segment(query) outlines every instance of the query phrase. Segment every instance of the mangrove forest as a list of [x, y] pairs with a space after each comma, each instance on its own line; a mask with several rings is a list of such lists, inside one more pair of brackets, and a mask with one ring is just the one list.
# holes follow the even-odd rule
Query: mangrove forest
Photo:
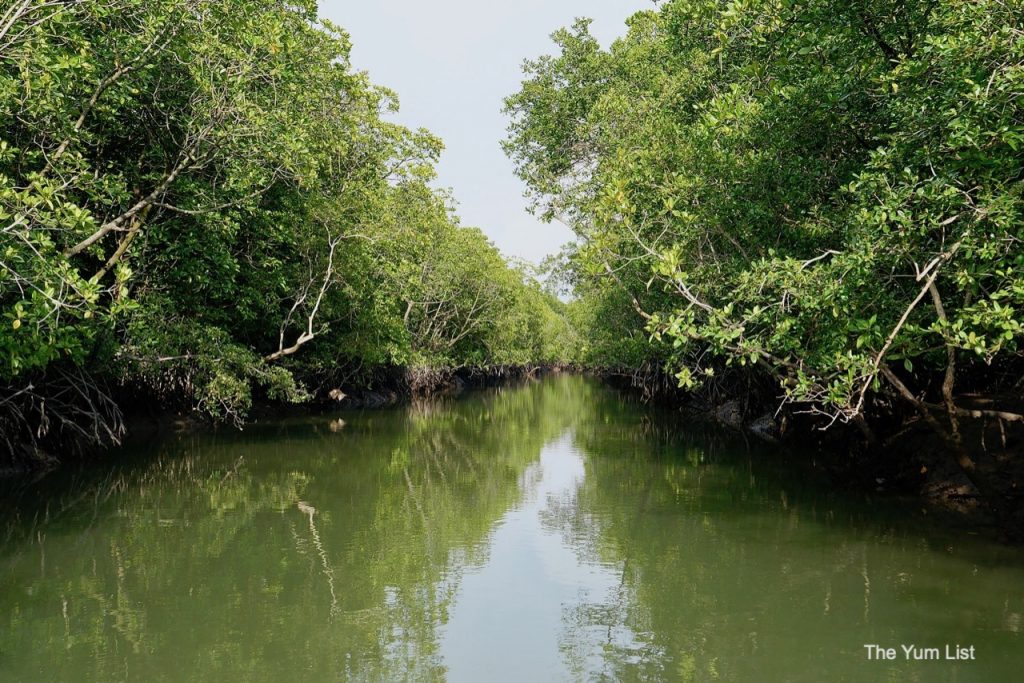
[[[437, 23], [415, 25], [412, 2], [360, 9], [323, 0], [0, 0], [0, 614], [0, 678], [14, 680], [787, 680], [1014, 680], [1024, 659], [1024, 226], [1024, 2], [1020, 0], [623, 0], [610, 40], [580, 1], [537, 53], [506, 22], [540, 23], [539, 9], [442, 0], [429, 5]], [[473, 143], [499, 153], [517, 192], [520, 243], [559, 229], [572, 239], [537, 263], [507, 249], [503, 229], [464, 220], [440, 135], [409, 120], [394, 91], [360, 57], [361, 36], [344, 17], [371, 14], [399, 60], [433, 68], [442, 114], [483, 96], [429, 56], [462, 40], [497, 81], [509, 62], [498, 51], [522, 43], [515, 80], [492, 107], [505, 132]]]

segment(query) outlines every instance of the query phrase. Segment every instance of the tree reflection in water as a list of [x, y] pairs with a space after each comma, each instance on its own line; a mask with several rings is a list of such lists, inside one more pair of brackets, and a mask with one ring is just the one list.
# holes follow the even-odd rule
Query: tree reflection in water
[[[433, 680], [553, 678], [591, 680], [819, 680], [845, 676], [851, 680], [999, 680], [1013, 672], [1024, 610], [1024, 558], [1016, 551], [915, 523], [906, 506], [839, 498], [794, 456], [760, 451], [651, 409], [580, 377], [562, 377], [413, 407], [269, 424], [239, 433], [192, 435], [127, 450], [119, 461], [14, 487], [3, 496], [6, 541], [0, 552], [0, 677], [6, 679]], [[976, 645], [986, 656], [975, 665], [866, 663], [864, 642], [941, 644], [947, 641]]]

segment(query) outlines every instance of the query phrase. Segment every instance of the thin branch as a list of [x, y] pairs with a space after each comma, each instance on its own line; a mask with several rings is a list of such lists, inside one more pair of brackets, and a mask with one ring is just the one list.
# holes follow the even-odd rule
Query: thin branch
[[82, 252], [97, 242], [109, 233], [120, 228], [125, 222], [150, 205], [167, 190], [187, 167], [196, 159], [190, 150], [161, 181], [154, 190], [121, 215], [105, 223], [91, 235], [64, 252], [65, 258], [70, 258]]
[[912, 302], [908, 305], [900, 319], [891, 331], [881, 349], [876, 355], [872, 364], [872, 370], [865, 378], [854, 412], [860, 413], [873, 379], [878, 375], [884, 359], [899, 333], [907, 322], [911, 314], [933, 285], [940, 271], [941, 264], [949, 261], [960, 247], [961, 242], [957, 242], [947, 251], [935, 258], [924, 270], [919, 272], [917, 277], [918, 281], [926, 273], [931, 270], [931, 274]]
[[284, 349], [282, 337], [278, 350], [264, 357], [266, 362], [273, 362], [296, 352], [305, 344], [315, 337], [314, 326], [315, 320], [324, 297], [331, 284], [334, 271], [334, 260], [336, 249], [344, 236], [338, 236], [333, 238], [329, 237], [328, 242], [329, 246], [328, 261], [321, 286], [312, 309], [307, 318], [307, 328], [299, 335], [294, 344]]
[[[949, 419], [951, 430], [951, 435], [956, 444], [961, 446], [961, 438], [956, 408], [953, 396], [956, 366], [956, 347], [947, 339], [945, 344], [947, 352], [947, 363], [942, 388], [942, 393]], [[938, 290], [933, 280], [929, 289], [939, 322], [944, 326], [949, 322]]]
[[644, 311], [638, 300], [628, 288], [626, 288], [617, 274], [606, 261], [602, 261], [607, 273], [613, 278], [623, 292], [629, 296], [633, 309], [645, 320], [651, 320], [652, 316]]
[[139, 232], [152, 206], [147, 206], [137, 216], [133, 218], [131, 227], [119, 244], [117, 249], [113, 255], [109, 258], [101, 269], [94, 275], [93, 279], [97, 282], [101, 280], [106, 274], [112, 268], [118, 263], [125, 254]]

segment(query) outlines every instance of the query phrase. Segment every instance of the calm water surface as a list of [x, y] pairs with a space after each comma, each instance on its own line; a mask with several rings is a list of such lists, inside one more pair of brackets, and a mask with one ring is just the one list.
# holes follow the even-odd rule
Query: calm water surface
[[[64, 471], [32, 484], [7, 485], [0, 513], [0, 680], [420, 681], [1024, 681], [1024, 552], [932, 525], [915, 504], [837, 496], [802, 460], [683, 424], [678, 416], [646, 408], [583, 378], [560, 377], [442, 403], [257, 426], [244, 432], [170, 437], [77, 472]], [[975, 647], [977, 661], [867, 661], [865, 644]]]

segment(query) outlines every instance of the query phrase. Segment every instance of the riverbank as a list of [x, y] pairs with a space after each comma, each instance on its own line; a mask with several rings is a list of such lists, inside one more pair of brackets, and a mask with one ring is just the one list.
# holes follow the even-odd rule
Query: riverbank
[[562, 372], [568, 366], [556, 365], [489, 365], [491, 366], [429, 367], [416, 367], [412, 368], [390, 367], [379, 369], [365, 376], [333, 382], [320, 380], [321, 387], [314, 398], [313, 405], [329, 408], [373, 408], [389, 406], [419, 398], [426, 398], [444, 395], [456, 395], [468, 389], [485, 387], [508, 382], [514, 382], [552, 372]]
[[[663, 680], [669, 672], [691, 672], [694, 680], [914, 680], [1014, 680], [1024, 621], [1024, 550], [938, 524], [911, 501], [837, 493], [805, 459], [681, 419], [674, 411], [645, 405], [590, 378], [563, 375], [415, 406], [345, 412], [340, 415], [267, 421], [250, 429], [177, 434], [120, 449], [113, 456], [34, 481], [0, 482], [0, 554], [5, 580], [0, 587], [0, 639], [5, 645], [0, 678], [15, 680], [163, 680], [169, 670], [190, 681], [292, 680], [297, 669], [308, 680], [492, 680], [496, 671], [510, 680]], [[941, 643], [947, 640], [978, 651], [976, 662], [868, 661], [863, 643]]]
[[[63, 417], [42, 436], [24, 430], [19, 434], [5, 434], [7, 451], [0, 468], [0, 476], [28, 475], [57, 468], [67, 461], [97, 456], [135, 437], [149, 437], [167, 432], [225, 428], [243, 429], [248, 425], [285, 416], [299, 416], [343, 409], [382, 408], [424, 399], [458, 395], [467, 390], [523, 381], [545, 374], [564, 372], [569, 366], [533, 364], [444, 367], [406, 367], [388, 366], [369, 369], [341, 369], [304, 378], [309, 388], [307, 399], [299, 403], [285, 403], [265, 395], [255, 396], [252, 406], [244, 417], [230, 422], [218, 422], [193, 407], [187, 396], [180, 392], [157, 395], [137, 385], [120, 385], [96, 390], [104, 399], [101, 405], [94, 397], [84, 396], [81, 407], [74, 407], [78, 422]], [[47, 420], [46, 414], [41, 412], [39, 420]]]
[[[829, 472], [833, 487], [887, 495], [919, 497], [932, 514], [948, 517], [953, 523], [984, 531], [1016, 543], [1024, 541], [1024, 423], [994, 419], [962, 420], [959, 435], [960, 446], [974, 466], [965, 470], [949, 443], [918, 413], [899, 403], [875, 399], [863, 420], [844, 422], [804, 411], [798, 405], [781, 403], [777, 389], [751, 373], [735, 373], [712, 387], [697, 391], [680, 390], [667, 374], [650, 367], [630, 371], [604, 370], [594, 373], [620, 390], [636, 394], [648, 402], [672, 407], [692, 419], [720, 424], [749, 438], [807, 453]], [[973, 400], [980, 405], [986, 401], [978, 394]]]
[[[469, 390], [520, 382], [550, 374], [569, 372], [589, 374], [619, 390], [638, 395], [643, 401], [682, 412], [686, 419], [718, 424], [749, 438], [809, 455], [828, 472], [835, 490], [851, 490], [877, 496], [911, 496], [920, 498], [934, 514], [948, 516], [954, 523], [987, 531], [1017, 543], [1024, 539], [1024, 457], [1024, 432], [1019, 424], [977, 421], [965, 424], [962, 438], [976, 467], [968, 474], [961, 469], [945, 443], [923, 421], [908, 413], [873, 414], [868, 428], [838, 421], [828, 426], [790, 405], [780, 406], [770, 387], [753, 377], [733, 376], [705, 391], [681, 391], [667, 374], [648, 368], [630, 371], [587, 370], [567, 365], [498, 365], [433, 368], [380, 367], [367, 371], [336, 372], [306, 379], [311, 387], [309, 400], [299, 404], [283, 404], [263, 397], [255, 403], [244, 421], [233, 428], [289, 417], [298, 417], [351, 409], [376, 409], [427, 399], [457, 396]], [[161, 403], [122, 387], [117, 401], [128, 408], [116, 417], [118, 429], [105, 447], [87, 447], [70, 440], [46, 439], [31, 447], [25, 445], [19, 457], [9, 458], [0, 475], [19, 476], [56, 468], [66, 461], [94, 457], [128, 439], [153, 437], [175, 432], [230, 428], [188, 408], [185, 401]]]

